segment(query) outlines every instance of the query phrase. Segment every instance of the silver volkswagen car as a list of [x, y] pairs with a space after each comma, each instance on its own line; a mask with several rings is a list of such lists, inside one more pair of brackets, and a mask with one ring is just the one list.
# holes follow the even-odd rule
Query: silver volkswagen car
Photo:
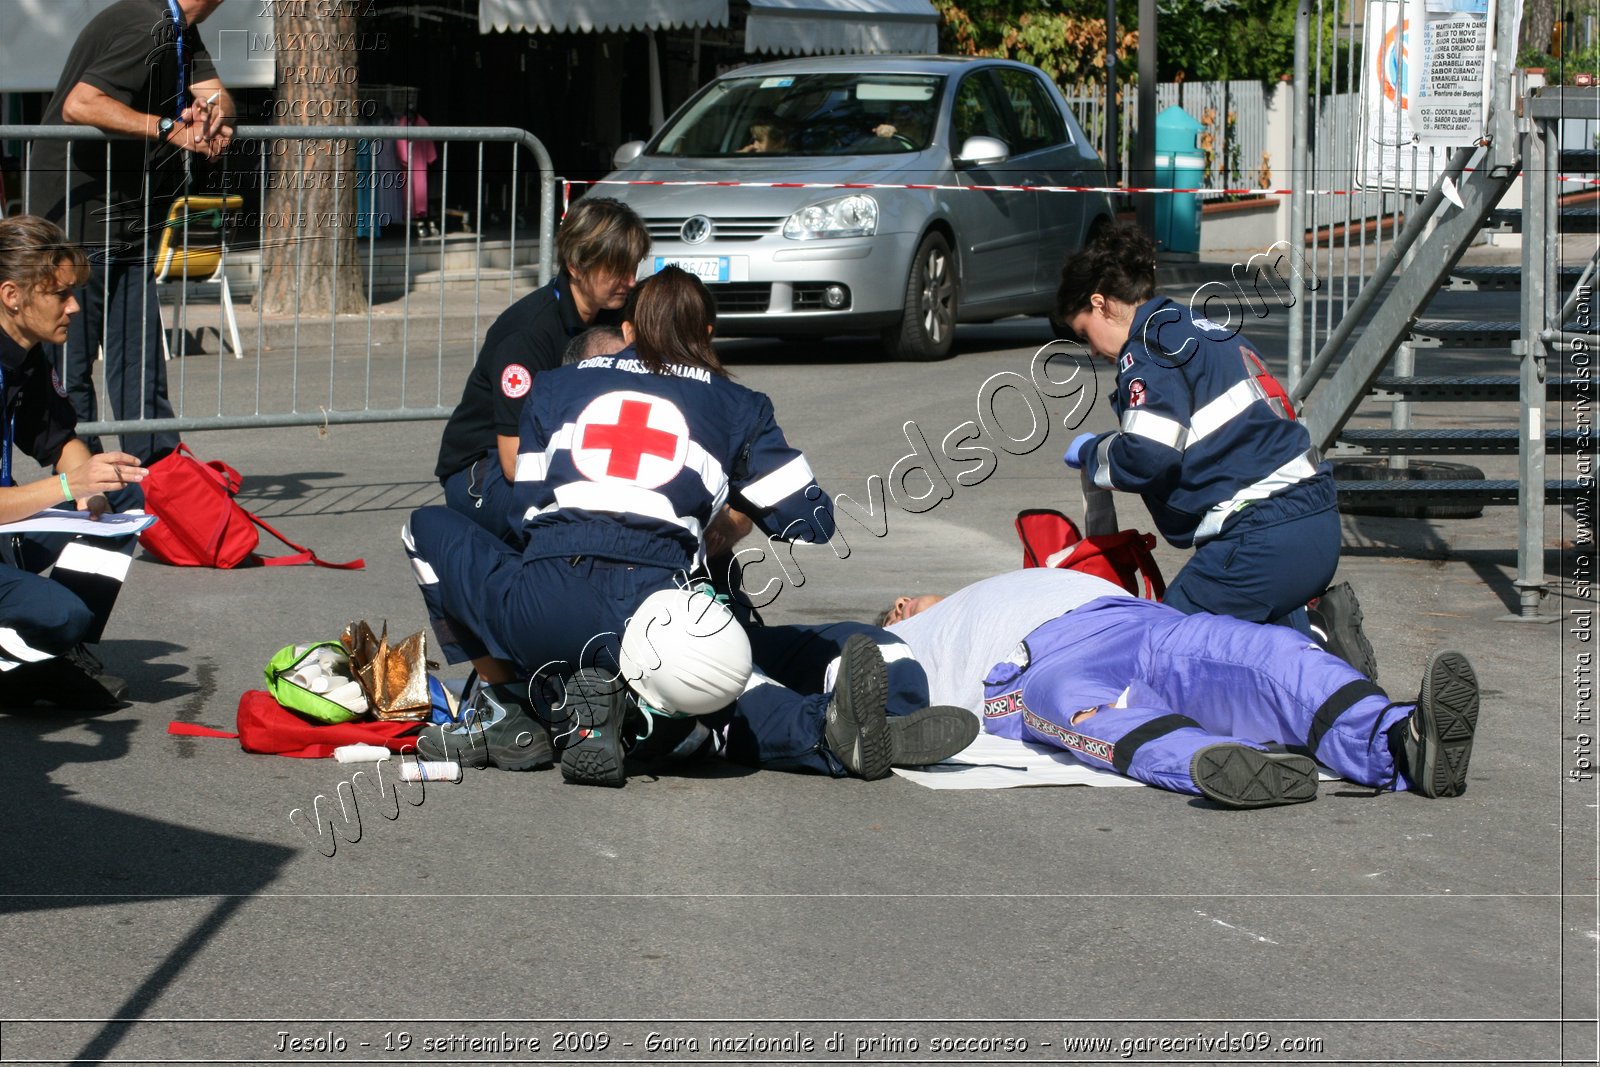
[[1114, 212], [1103, 193], [1015, 191], [988, 186], [1105, 186], [1104, 168], [1054, 84], [1034, 67], [1010, 61], [942, 56], [833, 56], [743, 66], [711, 82], [679, 109], [652, 140], [619, 147], [608, 182], [595, 191], [627, 201], [644, 218], [654, 242], [642, 276], [672, 263], [706, 280], [719, 301], [719, 333], [749, 336], [819, 336], [878, 331], [890, 356], [905, 360], [941, 359], [950, 351], [955, 323], [1050, 312], [1062, 261]]

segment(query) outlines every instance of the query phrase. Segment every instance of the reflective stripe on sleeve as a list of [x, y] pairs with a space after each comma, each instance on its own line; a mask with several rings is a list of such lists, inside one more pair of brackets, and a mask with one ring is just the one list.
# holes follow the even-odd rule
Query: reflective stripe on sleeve
[[1112, 485], [1109, 455], [1109, 448], [1116, 435], [1108, 434], [1101, 438], [1096, 448], [1096, 456], [1095, 473], [1093, 477], [1094, 484], [1100, 488], [1110, 490], [1116, 488]]
[[1247, 378], [1237, 383], [1221, 395], [1193, 413], [1187, 444], [1191, 446], [1222, 427], [1257, 401], [1267, 399], [1265, 392], [1255, 378]]
[[1174, 450], [1182, 451], [1189, 431], [1177, 421], [1142, 408], [1131, 408], [1122, 414], [1120, 431], [1157, 443]]
[[692, 439], [687, 442], [685, 466], [699, 475], [707, 493], [714, 499], [712, 511], [714, 515], [726, 498], [728, 483], [726, 473], [721, 464], [700, 445]]
[[802, 491], [816, 480], [804, 456], [797, 456], [776, 470], [752, 482], [741, 491], [744, 498], [753, 506], [764, 509], [772, 507], [786, 498]]
[[548, 469], [548, 460], [545, 452], [537, 453], [519, 453], [517, 457], [514, 474], [514, 480], [518, 482], [535, 482], [544, 480]]

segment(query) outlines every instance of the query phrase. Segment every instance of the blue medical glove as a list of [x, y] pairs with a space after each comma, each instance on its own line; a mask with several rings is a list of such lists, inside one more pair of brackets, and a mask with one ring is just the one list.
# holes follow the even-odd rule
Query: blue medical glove
[[1072, 469], [1082, 469], [1084, 462], [1084, 453], [1097, 435], [1092, 433], [1083, 433], [1072, 440], [1064, 456], [1064, 462]]

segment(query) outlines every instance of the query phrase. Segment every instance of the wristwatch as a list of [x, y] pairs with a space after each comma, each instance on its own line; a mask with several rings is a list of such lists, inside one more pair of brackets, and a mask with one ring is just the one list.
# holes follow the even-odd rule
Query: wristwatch
[[172, 133], [177, 126], [177, 122], [171, 116], [163, 116], [158, 123], [158, 140], [164, 143], [168, 141]]

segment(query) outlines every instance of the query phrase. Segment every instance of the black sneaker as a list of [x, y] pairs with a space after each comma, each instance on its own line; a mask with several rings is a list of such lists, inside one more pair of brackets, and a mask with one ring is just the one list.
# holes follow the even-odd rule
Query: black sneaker
[[843, 647], [835, 690], [827, 708], [824, 737], [829, 748], [848, 770], [865, 779], [872, 780], [888, 776], [893, 760], [894, 742], [885, 712], [888, 685], [886, 667], [876, 644], [865, 633], [850, 636]]
[[561, 748], [561, 767], [564, 778], [573, 783], [619, 787], [626, 783], [625, 761], [627, 748], [624, 735], [629, 702], [626, 684], [615, 673], [584, 667], [567, 681], [564, 705], [565, 722], [558, 737]]
[[891, 765], [904, 767], [931, 765], [952, 757], [972, 743], [979, 731], [979, 718], [967, 709], [950, 706], [932, 706], [901, 716], [887, 716], [891, 745]]
[[1190, 775], [1203, 796], [1226, 807], [1244, 809], [1301, 803], [1315, 799], [1318, 788], [1318, 774], [1315, 762], [1308, 757], [1284, 752], [1263, 751], [1240, 743], [1226, 742], [1201, 748], [1191, 760]]
[[1391, 728], [1391, 745], [1398, 767], [1416, 792], [1431, 798], [1458, 796], [1464, 790], [1480, 703], [1479, 686], [1473, 669], [1463, 653], [1442, 650], [1431, 657], [1425, 672], [1417, 704], [1409, 717]]
[[1325, 650], [1342, 659], [1374, 682], [1378, 678], [1375, 652], [1362, 628], [1363, 614], [1354, 590], [1347, 581], [1331, 587], [1307, 604], [1307, 612], [1311, 628]]
[[4, 691], [0, 696], [0, 706], [21, 710], [43, 704], [67, 710], [103, 711], [121, 708], [130, 689], [124, 679], [104, 672], [96, 658], [81, 645], [65, 654], [20, 665], [0, 676]]
[[417, 737], [417, 753], [423, 760], [455, 760], [465, 767], [482, 768], [492, 763], [503, 770], [522, 771], [549, 766], [554, 762], [554, 754], [546, 729], [530, 715], [526, 699], [520, 691], [520, 682], [494, 685], [480, 685], [462, 706], [457, 722], [426, 726]]

